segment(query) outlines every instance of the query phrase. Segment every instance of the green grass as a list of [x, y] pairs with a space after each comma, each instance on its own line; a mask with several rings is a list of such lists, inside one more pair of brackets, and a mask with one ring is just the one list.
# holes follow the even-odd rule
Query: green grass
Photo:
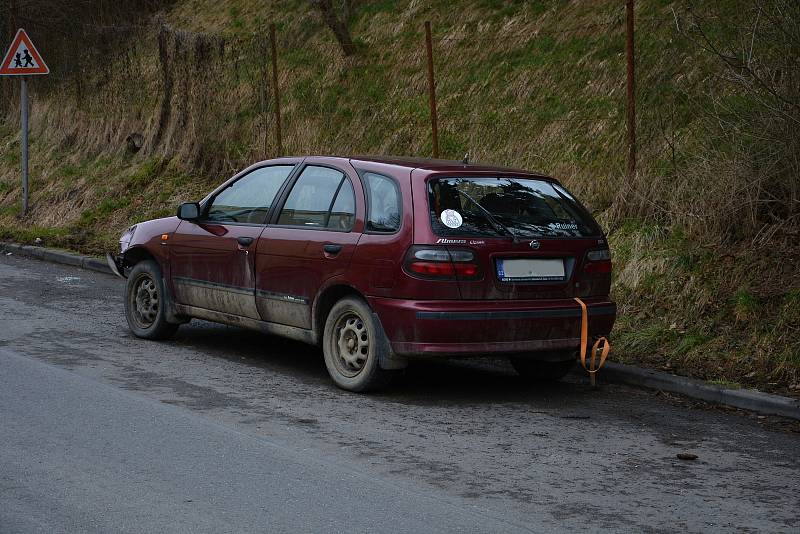
[[9, 146], [8, 149], [3, 152], [0, 156], [0, 160], [5, 167], [19, 167], [20, 161], [20, 155], [19, 150], [15, 150], [13, 146]]
[[156, 177], [163, 167], [163, 158], [154, 156], [146, 160], [136, 168], [135, 172], [130, 175], [127, 180], [127, 186], [134, 189], [144, 189], [153, 183]]
[[721, 386], [727, 389], [741, 389], [742, 387], [740, 383], [721, 379], [712, 379], [708, 382], [715, 385]]
[[70, 234], [69, 229], [36, 226], [32, 226], [23, 228], [13, 227], [8, 227], [4, 225], [0, 225], [0, 238], [5, 239], [24, 244], [33, 244], [36, 238], [42, 239], [45, 245], [54, 246], [64, 243], [64, 238]]

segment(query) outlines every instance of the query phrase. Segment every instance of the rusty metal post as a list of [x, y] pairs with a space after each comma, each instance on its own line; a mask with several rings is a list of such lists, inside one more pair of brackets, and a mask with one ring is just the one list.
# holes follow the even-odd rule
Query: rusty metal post
[[[270, 127], [269, 120], [270, 75], [271, 62], [265, 60], [261, 66], [261, 81], [259, 94], [260, 98], [261, 117], [264, 129], [263, 134], [263, 150], [262, 155], [264, 159], [269, 158], [269, 131]], [[266, 35], [259, 37], [259, 53], [261, 58], [267, 58], [270, 46]]]
[[277, 58], [276, 31], [276, 27], [273, 22], [270, 26], [271, 51], [272, 61], [272, 68], [274, 95], [276, 133], [277, 155], [282, 155], [283, 151], [281, 127], [280, 97], [278, 81]]
[[634, 49], [634, 0], [626, 0], [626, 49], [627, 71], [627, 138], [628, 152], [627, 173], [628, 183], [630, 184], [636, 172], [636, 120], [635, 97], [635, 72]]
[[438, 121], [436, 105], [435, 82], [434, 76], [433, 59], [432, 44], [431, 25], [430, 21], [425, 21], [427, 61], [427, 66], [429, 90], [430, 112], [432, 132], [432, 140], [433, 158], [439, 158], [438, 128]]

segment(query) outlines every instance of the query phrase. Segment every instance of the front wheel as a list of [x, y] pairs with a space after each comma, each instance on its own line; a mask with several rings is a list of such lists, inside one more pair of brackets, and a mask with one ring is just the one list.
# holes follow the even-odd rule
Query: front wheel
[[558, 359], [549, 360], [537, 359], [533, 359], [529, 357], [514, 357], [510, 358], [510, 363], [519, 375], [526, 379], [536, 382], [554, 382], [559, 380], [569, 373], [574, 366], [576, 361], [574, 354], [571, 353], [557, 354]]
[[126, 286], [125, 313], [128, 324], [131, 330], [137, 337], [154, 340], [170, 338], [178, 328], [177, 324], [169, 323], [166, 319], [166, 310], [167, 302], [166, 293], [160, 269], [153, 260], [145, 260], [136, 264], [131, 271]]
[[374, 391], [387, 385], [395, 373], [381, 368], [379, 364], [380, 352], [388, 346], [378, 325], [372, 311], [366, 303], [359, 298], [347, 297], [336, 303], [331, 310], [326, 320], [323, 337], [323, 350], [326, 367], [335, 384], [342, 389], [357, 392]]

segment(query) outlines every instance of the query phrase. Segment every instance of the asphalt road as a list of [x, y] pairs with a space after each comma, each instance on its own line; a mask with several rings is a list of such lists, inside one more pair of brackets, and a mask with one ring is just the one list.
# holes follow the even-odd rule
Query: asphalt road
[[[592, 391], [581, 379], [544, 387], [527, 386], [501, 362], [417, 363], [387, 393], [369, 396], [345, 393], [331, 386], [319, 351], [301, 344], [200, 321], [183, 326], [171, 342], [147, 342], [130, 336], [122, 312], [122, 281], [103, 274], [6, 255], [0, 256], [0, 532], [341, 532], [371, 532], [736, 531], [797, 532], [800, 527], [800, 435], [795, 424], [710, 408], [651, 392], [607, 385]], [[676, 459], [680, 451], [699, 455], [695, 462]]]

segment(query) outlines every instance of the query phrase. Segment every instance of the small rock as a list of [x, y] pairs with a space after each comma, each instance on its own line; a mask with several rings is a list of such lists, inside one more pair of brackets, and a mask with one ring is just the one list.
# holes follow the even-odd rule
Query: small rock
[[679, 453], [676, 455], [678, 459], [685, 460], [695, 460], [699, 457], [695, 454], [689, 453]]
[[139, 133], [135, 132], [127, 136], [126, 139], [127, 150], [131, 153], [136, 153], [142, 148], [144, 140], [143, 136]]
[[6, 256], [10, 256], [14, 253], [11, 252], [8, 252], [7, 251]]

